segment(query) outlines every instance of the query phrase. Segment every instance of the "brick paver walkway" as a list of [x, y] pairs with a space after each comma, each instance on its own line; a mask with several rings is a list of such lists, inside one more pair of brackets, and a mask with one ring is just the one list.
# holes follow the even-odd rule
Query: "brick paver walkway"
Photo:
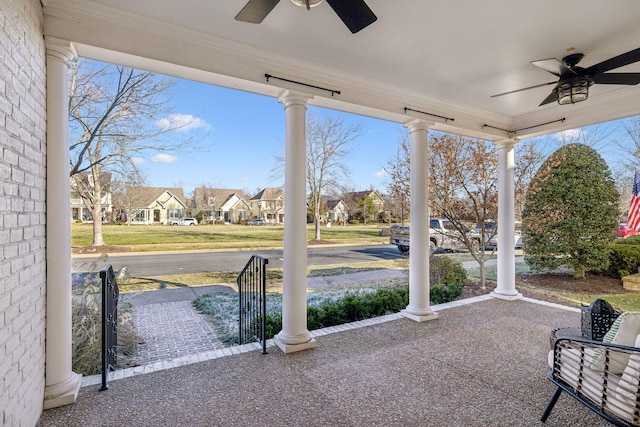
[[217, 338], [212, 324], [204, 315], [197, 312], [190, 301], [178, 301], [163, 303], [141, 305], [133, 307], [133, 322], [139, 335], [143, 338], [144, 342], [138, 346], [138, 351], [135, 358], [137, 362], [142, 365], [223, 348], [224, 346]]

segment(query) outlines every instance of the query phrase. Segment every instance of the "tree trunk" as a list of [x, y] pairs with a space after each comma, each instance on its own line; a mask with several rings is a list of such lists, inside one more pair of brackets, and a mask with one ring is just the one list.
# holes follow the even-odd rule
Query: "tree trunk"
[[102, 212], [100, 203], [97, 203], [92, 210], [93, 222], [93, 241], [92, 246], [101, 246], [105, 245], [103, 238], [102, 227]]
[[480, 289], [486, 289], [486, 278], [485, 273], [486, 275], [485, 266], [485, 259], [484, 257], [480, 257], [479, 262], [480, 282]]
[[92, 246], [101, 246], [105, 245], [103, 238], [102, 227], [102, 210], [101, 206], [102, 192], [101, 172], [98, 166], [92, 166], [92, 172], [93, 182], [92, 203], [90, 208], [93, 219], [93, 239]]
[[320, 218], [319, 214], [316, 213], [314, 216], [315, 230], [315, 240], [321, 240], [320, 223]]

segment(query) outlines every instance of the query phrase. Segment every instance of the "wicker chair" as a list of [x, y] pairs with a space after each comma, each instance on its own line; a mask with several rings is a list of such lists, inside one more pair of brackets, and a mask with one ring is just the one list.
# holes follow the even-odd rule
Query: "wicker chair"
[[542, 423], [546, 421], [563, 390], [605, 419], [618, 426], [640, 426], [640, 335], [637, 335], [634, 346], [625, 345], [589, 340], [582, 338], [559, 338], [555, 343], [554, 348], [549, 354], [549, 364], [552, 368], [547, 377], [558, 387], [541, 418]]

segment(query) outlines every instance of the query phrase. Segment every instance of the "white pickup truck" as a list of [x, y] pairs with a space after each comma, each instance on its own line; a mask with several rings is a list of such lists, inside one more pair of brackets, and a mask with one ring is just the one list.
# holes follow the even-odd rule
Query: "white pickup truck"
[[[464, 242], [463, 237], [449, 220], [442, 218], [432, 218], [429, 223], [430, 229], [429, 235], [430, 239], [430, 249], [432, 253], [438, 250], [443, 250], [447, 251], [454, 250], [466, 250], [467, 248]], [[410, 245], [409, 239], [410, 235], [410, 230], [409, 226], [395, 225], [390, 226], [390, 244], [396, 245], [401, 253], [405, 253], [409, 251]], [[474, 250], [480, 248], [480, 235], [474, 230], [466, 230], [466, 237], [472, 240]]]

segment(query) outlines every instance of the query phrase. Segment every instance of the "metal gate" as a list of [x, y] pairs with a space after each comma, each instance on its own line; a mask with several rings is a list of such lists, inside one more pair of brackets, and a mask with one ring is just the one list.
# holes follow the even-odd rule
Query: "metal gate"
[[237, 279], [239, 294], [239, 344], [243, 344], [255, 341], [262, 343], [262, 353], [266, 355], [266, 266], [268, 263], [268, 259], [257, 255], [253, 255], [240, 274]]
[[117, 308], [119, 296], [119, 291], [112, 265], [108, 264], [99, 272], [102, 284], [102, 384], [100, 390], [104, 390], [108, 389], [107, 380], [107, 372], [111, 369], [115, 369], [117, 361], [117, 325], [118, 317]]

